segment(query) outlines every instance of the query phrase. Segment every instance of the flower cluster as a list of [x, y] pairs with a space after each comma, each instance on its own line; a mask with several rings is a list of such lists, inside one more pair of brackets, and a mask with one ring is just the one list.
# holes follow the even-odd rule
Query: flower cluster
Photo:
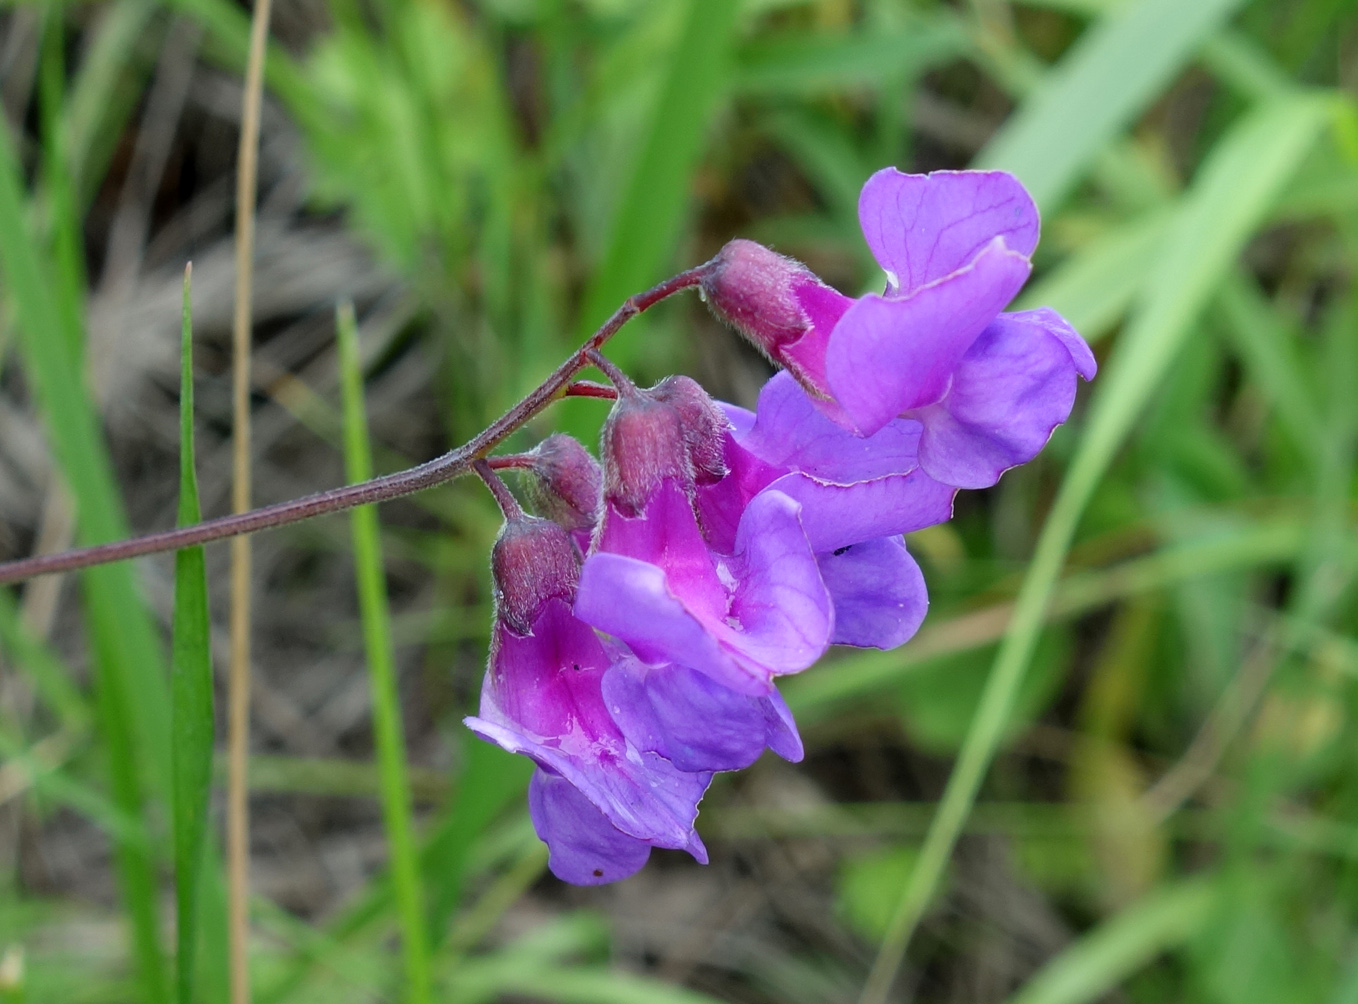
[[732, 241], [702, 271], [702, 291], [711, 308], [784, 368], [764, 386], [754, 412], [715, 402], [689, 378], [671, 377], [646, 390], [615, 374], [618, 398], [603, 430], [600, 465], [573, 439], [554, 435], [521, 461], [532, 475], [538, 516], [525, 515], [511, 500], [492, 557], [497, 613], [479, 715], [466, 721], [480, 736], [537, 762], [529, 793], [531, 816], [556, 876], [579, 885], [615, 881], [640, 869], [653, 847], [685, 849], [701, 862], [707, 855], [694, 827], [699, 802], [715, 772], [747, 767], [768, 747], [790, 761], [800, 760], [803, 746], [774, 680], [810, 667], [831, 644], [892, 648], [911, 638], [927, 611], [926, 584], [901, 535], [949, 519], [956, 490], [994, 485], [1004, 470], [1032, 459], [1072, 410], [1077, 377], [1093, 378], [1095, 360], [1080, 336], [1053, 310], [1002, 313], [1026, 280], [1038, 234], [1037, 210], [1017, 179], [1000, 172], [943, 172], [917, 177], [886, 168], [867, 181], [858, 208], [865, 238], [888, 277], [886, 293], [850, 298], [829, 287], [803, 266], [749, 241]]

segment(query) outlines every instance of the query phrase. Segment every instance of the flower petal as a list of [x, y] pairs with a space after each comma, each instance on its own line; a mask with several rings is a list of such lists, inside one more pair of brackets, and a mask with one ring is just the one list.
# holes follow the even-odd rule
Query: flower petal
[[800, 521], [800, 506], [794, 499], [777, 491], [769, 490], [760, 493], [745, 510], [736, 535], [736, 553], [731, 563], [736, 585], [723, 643], [743, 661], [753, 661], [778, 675], [801, 671], [814, 663], [826, 651], [833, 626], [833, 610], [815, 558]]
[[578, 618], [625, 642], [645, 662], [654, 665], [676, 662], [696, 668], [739, 692], [761, 696], [769, 691], [768, 673], [741, 665], [726, 652], [702, 621], [669, 588], [664, 570], [653, 564], [622, 555], [596, 551], [584, 563], [574, 609]]
[[747, 434], [738, 438], [740, 445], [770, 465], [800, 471], [822, 481], [846, 485], [890, 475], [905, 474], [918, 466], [919, 424], [909, 420], [892, 421], [873, 436], [857, 436], [826, 417], [790, 375], [781, 372], [770, 379], [761, 391], [755, 421]]
[[621, 831], [658, 846], [683, 848], [691, 841], [696, 810], [711, 775], [681, 772], [663, 758], [631, 748], [609, 714], [602, 695], [601, 680], [611, 661], [594, 631], [571, 615], [563, 600], [554, 599], [545, 604], [530, 636], [520, 636], [497, 623], [490, 666], [483, 685], [479, 717], [465, 719], [475, 733], [511, 752], [524, 754], [568, 780]]
[[996, 237], [1002, 237], [1010, 250], [1030, 257], [1039, 240], [1039, 212], [1026, 190], [1014, 175], [999, 171], [942, 171], [924, 175], [903, 174], [892, 167], [875, 172], [860, 191], [859, 216], [865, 239], [881, 267], [895, 278], [887, 295], [907, 295], [966, 266]]
[[1055, 428], [1068, 418], [1075, 396], [1077, 372], [1092, 372], [1093, 360], [1082, 340], [1055, 312], [1047, 309], [1002, 315], [988, 327], [958, 366], [948, 393], [941, 401], [911, 413], [925, 425], [920, 447], [921, 465], [934, 479], [963, 488], [983, 488], [995, 484], [1006, 469], [1031, 461], [1047, 442]]
[[886, 477], [848, 486], [826, 483], [799, 473], [788, 474], [773, 483], [769, 488], [785, 494], [802, 504], [801, 522], [811, 547], [818, 554], [876, 538], [901, 534], [944, 522], [951, 518], [955, 488], [936, 481], [919, 468], [905, 475]]
[[1027, 258], [1008, 249], [1001, 238], [996, 238], [967, 266], [901, 300], [869, 295], [861, 298], [845, 313], [831, 337], [826, 359], [828, 378], [835, 399], [865, 437], [874, 434], [903, 412], [937, 400], [946, 389], [949, 376], [975, 340], [1021, 288], [1031, 268]]
[[549, 847], [549, 869], [561, 880], [578, 885], [596, 885], [617, 881], [636, 873], [649, 859], [651, 844], [621, 832], [567, 780], [538, 768], [531, 779], [528, 794], [530, 814], [536, 833]]
[[901, 537], [893, 536], [867, 541], [818, 556], [821, 572], [835, 605], [835, 644], [891, 649], [905, 643], [916, 633], [927, 611], [928, 599], [924, 579], [918, 565], [909, 554]]
[[754, 763], [767, 744], [789, 759], [800, 760], [803, 751], [794, 724], [778, 696], [754, 697], [739, 693], [716, 682], [706, 675], [682, 666], [648, 667], [635, 660], [622, 660], [604, 676], [603, 693], [610, 710], [621, 729], [639, 749], [656, 752], [684, 771], [721, 771], [741, 769]]
[[795, 501], [776, 492], [762, 492], [744, 509], [734, 543], [734, 554], [728, 558], [714, 557], [713, 573], [728, 585], [726, 601], [714, 607], [706, 593], [690, 594], [686, 583], [696, 577], [620, 554], [597, 551], [584, 562], [575, 605], [576, 616], [627, 643], [640, 659], [652, 665], [672, 663], [688, 666], [741, 693], [762, 696], [769, 693], [773, 675], [797, 672], [812, 664], [827, 648], [833, 613], [812, 552], [801, 526]]

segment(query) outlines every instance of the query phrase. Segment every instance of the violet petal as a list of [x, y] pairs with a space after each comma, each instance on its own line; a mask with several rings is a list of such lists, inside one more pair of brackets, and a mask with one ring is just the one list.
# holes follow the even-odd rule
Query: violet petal
[[1016, 176], [1002, 171], [940, 171], [925, 175], [903, 174], [892, 167], [874, 173], [859, 193], [859, 220], [867, 243], [881, 267], [896, 278], [887, 295], [907, 295], [968, 265], [995, 237], [1003, 237], [1008, 249], [1029, 257], [1039, 241], [1039, 216], [1035, 204]]
[[[984, 488], [994, 484], [1005, 470], [1030, 461], [1045, 445], [1054, 429], [1068, 418], [1075, 396], [1077, 371], [1093, 362], [1079, 336], [1053, 311], [1042, 310], [1000, 315], [979, 338], [956, 369], [949, 392], [941, 401], [911, 413], [925, 425], [920, 447], [921, 465], [936, 480], [964, 488]], [[1084, 347], [1083, 355], [1070, 349]]]
[[754, 697], [737, 693], [701, 673], [681, 666], [648, 667], [634, 660], [617, 662], [603, 680], [603, 695], [616, 722], [637, 748], [658, 753], [683, 771], [721, 771], [741, 769], [754, 763], [767, 744], [789, 759], [800, 760], [802, 747], [794, 725], [777, 695]]
[[617, 881], [636, 873], [649, 859], [651, 844], [621, 832], [586, 798], [569, 782], [558, 775], [550, 774], [539, 768], [530, 781], [528, 796], [530, 814], [536, 832], [549, 849], [548, 868], [561, 880], [578, 885], [596, 885]]
[[1000, 237], [984, 247], [971, 264], [902, 299], [890, 299], [873, 295], [863, 296], [845, 313], [831, 337], [826, 359], [828, 378], [836, 401], [850, 417], [861, 435], [872, 435], [904, 411], [935, 401], [944, 393], [951, 372], [984, 329], [1013, 298], [1026, 280], [1031, 268], [1028, 258], [1007, 248]]
[[601, 693], [601, 679], [611, 660], [594, 631], [571, 615], [564, 602], [555, 598], [544, 605], [530, 636], [520, 636], [497, 623], [490, 667], [483, 685], [479, 717], [465, 719], [475, 733], [511, 752], [524, 754], [568, 780], [621, 831], [658, 846], [682, 848], [692, 840], [694, 818], [711, 775], [681, 772], [663, 758], [631, 748], [609, 714]]
[[800, 473], [788, 474], [774, 482], [769, 488], [785, 494], [801, 504], [804, 531], [814, 551], [819, 553], [877, 538], [915, 531], [951, 519], [955, 487], [938, 482], [919, 468], [907, 474], [880, 478], [848, 486], [825, 483]]
[[740, 445], [770, 465], [804, 472], [819, 480], [845, 485], [889, 475], [905, 474], [918, 466], [919, 423], [906, 419], [892, 421], [873, 436], [857, 436], [828, 419], [790, 375], [784, 372], [774, 375], [761, 390], [755, 421], [746, 434], [737, 436]]
[[835, 644], [891, 649], [905, 643], [916, 633], [927, 611], [928, 601], [924, 579], [918, 565], [909, 554], [901, 537], [893, 536], [867, 541], [818, 556], [821, 571], [835, 605]]

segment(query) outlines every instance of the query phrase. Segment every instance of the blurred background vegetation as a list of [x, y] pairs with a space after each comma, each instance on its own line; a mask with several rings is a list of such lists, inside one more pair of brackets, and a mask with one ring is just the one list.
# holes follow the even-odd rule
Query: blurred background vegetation
[[[1032, 187], [1046, 220], [1026, 305], [1053, 304], [1085, 334], [1106, 366], [1043, 456], [987, 492], [962, 494], [954, 522], [912, 536], [933, 600], [917, 639], [897, 653], [836, 652], [784, 688], [808, 740], [805, 764], [765, 760], [715, 784], [698, 821], [713, 864], [662, 851], [640, 875], [612, 888], [572, 890], [551, 879], [524, 810], [526, 765], [470, 738], [460, 724], [480, 685], [489, 617], [486, 552], [499, 520], [479, 486], [457, 483], [381, 510], [387, 588], [419, 837], [436, 1000], [804, 1004], [855, 1001], [962, 741], [1043, 527], [1073, 457], [1089, 503], [1066, 513], [1075, 535], [1001, 751], [897, 981], [893, 999], [934, 1002], [1358, 1002], [1358, 669], [1354, 471], [1358, 416], [1358, 8], [1344, 0], [277, 0], [264, 109], [256, 273], [256, 494], [271, 502], [344, 481], [336, 301], [353, 300], [376, 467], [396, 470], [467, 438], [535, 383], [622, 299], [743, 235], [777, 246], [852, 294], [882, 283], [856, 227], [857, 188], [875, 168], [1008, 167]], [[199, 465], [205, 514], [228, 508], [233, 188], [248, 10], [229, 0], [5, 1], [0, 33], [0, 559], [171, 525], [176, 515], [180, 272], [193, 259]], [[0, 591], [0, 1003], [169, 1000], [168, 653], [172, 559]], [[255, 992], [261, 1003], [391, 1001], [403, 995], [348, 521], [334, 517], [258, 537], [252, 847]], [[768, 369], [689, 297], [629, 326], [612, 354], [642, 380], [689, 371], [716, 394], [749, 406]], [[225, 1000], [219, 851], [211, 852], [202, 907], [201, 1000]], [[522, 446], [557, 427], [591, 439], [604, 406], [573, 399], [521, 435]], [[214, 651], [225, 652], [225, 549], [209, 550]]]

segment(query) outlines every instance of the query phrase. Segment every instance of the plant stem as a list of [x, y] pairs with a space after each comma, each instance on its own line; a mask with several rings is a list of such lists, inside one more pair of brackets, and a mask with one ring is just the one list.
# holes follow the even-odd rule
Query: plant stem
[[[411, 1004], [429, 1004], [431, 997], [428, 943], [399, 698], [393, 654], [388, 603], [377, 512], [373, 506], [360, 506], [351, 511], [356, 580], [373, 706], [373, 724], [385, 828], [390, 850], [390, 865], [405, 964], [406, 998]], [[371, 453], [364, 403], [357, 330], [352, 306], [346, 303], [338, 310], [337, 325], [343, 397], [346, 466], [349, 477], [360, 481], [371, 476]]]
[[469, 471], [472, 461], [481, 458], [565, 393], [575, 375], [588, 364], [587, 352], [600, 348], [629, 320], [668, 296], [699, 284], [705, 265], [687, 270], [646, 291], [628, 298], [599, 330], [527, 396], [466, 444], [414, 468], [226, 517], [104, 545], [39, 556], [0, 564], [0, 585], [22, 581], [41, 575], [70, 571], [221, 540], [297, 522], [362, 505], [394, 499], [444, 483]]
[[[249, 538], [241, 535], [232, 541], [230, 569], [229, 644], [227, 739], [228, 752], [226, 822], [230, 1004], [249, 1004], [251, 996], [249, 964], [249, 825], [248, 758], [251, 652], [252, 553]], [[264, 66], [272, 0], [254, 0], [243, 100], [237, 171], [235, 246], [236, 279], [233, 324], [233, 368], [232, 379], [233, 449], [232, 509], [235, 514], [247, 513], [252, 506], [250, 398], [252, 334], [252, 288], [259, 135]]]

